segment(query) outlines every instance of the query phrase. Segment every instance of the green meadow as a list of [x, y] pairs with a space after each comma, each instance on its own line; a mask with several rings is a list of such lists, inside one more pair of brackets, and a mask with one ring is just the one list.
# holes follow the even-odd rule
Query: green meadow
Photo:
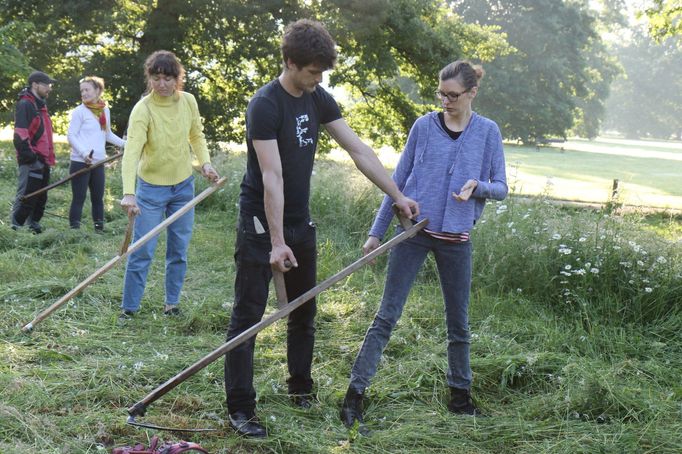
[[632, 141], [613, 139], [585, 140], [573, 139], [563, 143], [557, 143], [539, 148], [510, 145], [505, 146], [507, 163], [509, 170], [508, 178], [516, 193], [529, 195], [542, 194], [558, 199], [587, 202], [606, 203], [611, 197], [614, 178], [619, 180], [620, 202], [631, 206], [682, 209], [682, 144], [677, 142]]
[[[639, 196], [680, 198], [680, 182], [663, 173], [680, 173], [679, 149], [651, 147], [651, 157], [624, 155], [627, 145], [598, 142], [599, 152], [578, 149], [506, 147], [509, 177], [515, 192], [504, 202], [489, 203], [474, 232], [474, 278], [470, 311], [473, 394], [487, 418], [458, 417], [447, 412], [445, 329], [442, 301], [434, 262], [430, 259], [419, 276], [402, 317], [385, 352], [365, 405], [369, 437], [343, 427], [338, 416], [351, 365], [382, 294], [386, 257], [358, 271], [319, 296], [313, 377], [319, 402], [310, 411], [293, 408], [286, 393], [286, 329], [280, 321], [258, 335], [255, 361], [259, 416], [271, 434], [266, 440], [239, 439], [227, 425], [222, 360], [216, 361], [148, 407], [142, 421], [167, 426], [217, 429], [207, 433], [162, 433], [126, 425], [126, 408], [144, 398], [149, 392], [223, 343], [233, 300], [233, 246], [239, 185], [246, 158], [240, 151], [217, 152], [213, 163], [229, 179], [225, 186], [198, 207], [180, 318], [163, 317], [163, 234], [160, 241], [139, 315], [123, 323], [118, 320], [124, 266], [118, 265], [25, 335], [20, 328], [117, 254], [128, 221], [118, 206], [121, 190], [118, 163], [108, 169], [106, 234], [96, 236], [87, 221], [81, 231], [68, 230], [69, 187], [52, 189], [42, 235], [11, 231], [6, 220], [15, 189], [16, 166], [10, 141], [0, 145], [0, 193], [3, 210], [0, 239], [0, 453], [106, 453], [116, 446], [145, 442], [155, 433], [167, 439], [191, 439], [214, 453], [677, 453], [682, 439], [682, 312], [682, 222], [674, 214], [611, 213], [604, 209], [582, 209], [554, 204], [552, 198], [606, 202], [613, 177], [623, 181], [624, 198], [633, 184]], [[318, 229], [320, 282], [356, 260], [382, 195], [334, 152], [316, 161], [311, 207]], [[605, 193], [592, 199], [573, 191], [560, 192], [564, 179], [574, 187], [588, 186]], [[66, 175], [67, 149], [61, 144], [53, 180]], [[277, 309], [273, 291], [268, 315]], [[197, 193], [208, 186], [197, 178]], [[592, 148], [598, 143], [571, 141]], [[656, 206], [681, 207], [668, 202]]]

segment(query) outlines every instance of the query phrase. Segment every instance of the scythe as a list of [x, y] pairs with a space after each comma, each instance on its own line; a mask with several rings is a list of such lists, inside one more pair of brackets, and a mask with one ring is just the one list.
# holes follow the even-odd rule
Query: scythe
[[[144, 416], [148, 406], [180, 384], [225, 354], [277, 321], [286, 317], [293, 311], [336, 283], [345, 278], [360, 268], [405, 240], [414, 236], [428, 224], [428, 218], [413, 225], [409, 220], [399, 216], [404, 231], [393, 238], [293, 300], [283, 305], [280, 309], [222, 345], [190, 366], [174, 376], [152, 391], [145, 397], [126, 410], [130, 413], [126, 422], [134, 426], [159, 430], [187, 432], [200, 432], [211, 431], [216, 429], [188, 429], [165, 427], [139, 422], [134, 419], [138, 416]], [[276, 291], [279, 305], [287, 297], [281, 293], [283, 287], [280, 283], [276, 283]]]

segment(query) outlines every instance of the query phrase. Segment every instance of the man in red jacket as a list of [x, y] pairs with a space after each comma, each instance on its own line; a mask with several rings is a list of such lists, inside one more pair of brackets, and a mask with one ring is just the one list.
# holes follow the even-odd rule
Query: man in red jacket
[[43, 215], [47, 199], [47, 192], [24, 200], [23, 196], [49, 185], [50, 167], [55, 165], [55, 157], [53, 143], [52, 123], [46, 105], [46, 100], [52, 89], [52, 83], [57, 82], [42, 71], [34, 71], [29, 75], [27, 87], [19, 93], [15, 114], [14, 143], [19, 168], [18, 177], [18, 188], [12, 214], [12, 228], [16, 229], [28, 222], [29, 229], [36, 234], [43, 232], [39, 222]]

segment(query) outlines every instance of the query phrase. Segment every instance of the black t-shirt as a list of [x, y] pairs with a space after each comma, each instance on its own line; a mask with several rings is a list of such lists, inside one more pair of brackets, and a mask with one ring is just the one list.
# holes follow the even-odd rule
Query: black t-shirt
[[442, 127], [453, 140], [457, 140], [462, 133], [462, 131], [454, 131], [448, 128], [446, 124], [445, 125], [444, 114], [443, 112], [439, 112], [438, 115], [439, 120]]
[[247, 146], [248, 151], [246, 172], [241, 183], [240, 204], [241, 213], [249, 219], [253, 216], [258, 216], [265, 226], [264, 191], [261, 171], [253, 144], [253, 140], [277, 140], [283, 173], [284, 209], [284, 224], [292, 225], [309, 220], [309, 204], [310, 182], [320, 126], [341, 118], [341, 112], [336, 102], [330, 94], [318, 86], [313, 93], [304, 92], [301, 97], [295, 97], [286, 92], [277, 79], [259, 89], [250, 101], [246, 112]]

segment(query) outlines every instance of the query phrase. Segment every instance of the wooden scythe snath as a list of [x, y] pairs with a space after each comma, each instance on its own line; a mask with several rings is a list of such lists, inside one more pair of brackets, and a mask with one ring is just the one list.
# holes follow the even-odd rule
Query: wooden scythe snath
[[[286, 317], [293, 311], [336, 283], [345, 278], [360, 268], [405, 240], [414, 236], [428, 224], [429, 220], [425, 219], [415, 224], [404, 218], [400, 220], [405, 230], [393, 238], [314, 287], [282, 307], [274, 313], [230, 340], [159, 386], [140, 401], [127, 409], [129, 416], [126, 423], [135, 426], [160, 430], [187, 432], [200, 432], [209, 431], [214, 429], [187, 429], [164, 427], [135, 421], [136, 416], [144, 416], [148, 405], [154, 402], [183, 382], [225, 354], [277, 321]], [[279, 305], [285, 297], [282, 291], [283, 282], [275, 282]]]
[[89, 172], [94, 169], [123, 156], [123, 152], [111, 156], [96, 163], [87, 167], [81, 169], [61, 179], [56, 182], [21, 197], [21, 200], [24, 201], [30, 198], [52, 189], [62, 184], [67, 182], [75, 177], [83, 174]]
[[29, 332], [39, 323], [60, 307], [77, 295], [84, 289], [125, 258], [139, 249], [146, 243], [195, 206], [216, 191], [227, 181], [227, 177], [223, 177], [195, 197], [185, 205], [128, 247], [126, 241], [129, 242], [132, 231], [133, 218], [129, 216], [129, 221], [126, 233], [126, 239], [118, 254], [61, 298], [39, 314], [30, 322], [23, 327], [21, 331]]

